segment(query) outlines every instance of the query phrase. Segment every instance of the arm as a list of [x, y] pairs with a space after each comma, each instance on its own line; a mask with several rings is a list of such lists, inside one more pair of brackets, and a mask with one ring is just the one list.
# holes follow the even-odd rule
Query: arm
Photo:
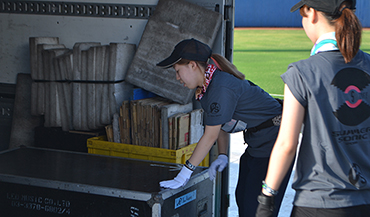
[[223, 170], [227, 165], [229, 160], [227, 154], [228, 154], [229, 134], [226, 132], [222, 130], [221, 129], [217, 140], [218, 144], [218, 152], [219, 154], [216, 160], [214, 160], [209, 168], [208, 173], [209, 173], [209, 177], [211, 181], [216, 178], [217, 171], [220, 172], [224, 171]]
[[203, 135], [199, 141], [192, 155], [189, 159], [190, 163], [195, 166], [199, 165], [206, 156], [219, 136], [221, 130], [221, 125], [212, 126], [206, 125], [204, 134]]
[[[279, 187], [287, 172], [294, 159], [296, 153], [298, 142], [300, 132], [304, 117], [305, 111], [304, 107], [298, 102], [291, 92], [287, 85], [285, 85], [284, 96], [284, 105], [283, 109], [282, 120], [279, 133], [270, 157], [267, 175], [265, 181], [267, 185], [271, 188], [275, 190], [279, 189]], [[270, 194], [263, 188], [263, 193], [269, 196]]]
[[229, 138], [229, 133], [226, 132], [222, 130], [220, 130], [219, 135], [217, 140], [218, 148], [218, 152], [219, 154], [223, 154], [228, 155], [228, 150], [229, 140], [230, 136]]
[[[266, 177], [265, 182], [267, 186], [273, 190], [278, 190], [281, 183], [294, 159], [296, 153], [299, 135], [303, 121], [305, 110], [293, 95], [287, 85], [285, 85], [284, 94], [284, 104], [281, 124], [278, 136], [271, 154]], [[272, 194], [265, 189], [266, 186], [262, 189], [262, 193], [257, 199], [259, 203], [256, 214], [256, 217], [269, 217], [273, 216], [274, 204], [274, 198]]]

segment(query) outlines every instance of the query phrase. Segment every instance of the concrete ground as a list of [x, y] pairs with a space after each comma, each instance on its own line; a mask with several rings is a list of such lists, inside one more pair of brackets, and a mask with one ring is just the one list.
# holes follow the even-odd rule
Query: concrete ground
[[[230, 158], [229, 185], [230, 203], [229, 212], [228, 210], [229, 217], [238, 217], [238, 208], [236, 204], [235, 197], [235, 191], [238, 177], [239, 169], [239, 160], [240, 156], [245, 152], [246, 145], [244, 145], [243, 134], [241, 133], [231, 134], [230, 144]], [[294, 196], [294, 191], [291, 187], [292, 178], [294, 173], [294, 170], [293, 172], [284, 197], [279, 213], [278, 217], [289, 217], [292, 207], [292, 203]]]

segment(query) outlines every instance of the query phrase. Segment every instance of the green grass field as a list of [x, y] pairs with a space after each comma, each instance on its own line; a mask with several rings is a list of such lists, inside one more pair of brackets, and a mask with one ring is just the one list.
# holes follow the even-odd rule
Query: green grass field
[[[282, 30], [276, 29], [269, 30], [257, 29], [234, 29], [234, 45], [233, 62], [239, 70], [245, 74], [247, 80], [251, 80], [269, 93], [274, 96], [282, 96], [283, 94], [284, 84], [280, 77], [286, 70], [288, 65], [291, 63], [299, 60], [308, 58], [313, 45], [306, 35], [303, 29]], [[370, 30], [364, 30], [362, 40], [361, 49], [366, 52], [370, 53]]]

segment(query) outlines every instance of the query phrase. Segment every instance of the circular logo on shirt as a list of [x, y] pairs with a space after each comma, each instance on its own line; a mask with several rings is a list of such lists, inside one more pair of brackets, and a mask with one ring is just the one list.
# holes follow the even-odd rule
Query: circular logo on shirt
[[220, 111], [221, 107], [220, 104], [216, 103], [212, 103], [210, 106], [210, 110], [212, 114], [216, 114]]
[[343, 91], [345, 100], [341, 106], [335, 111], [332, 112], [340, 122], [346, 125], [351, 126], [355, 126], [361, 123], [370, 117], [370, 107], [365, 101], [368, 93], [363, 91], [370, 83], [370, 76], [363, 71], [355, 68], [347, 68], [338, 72], [334, 78], [331, 84]]

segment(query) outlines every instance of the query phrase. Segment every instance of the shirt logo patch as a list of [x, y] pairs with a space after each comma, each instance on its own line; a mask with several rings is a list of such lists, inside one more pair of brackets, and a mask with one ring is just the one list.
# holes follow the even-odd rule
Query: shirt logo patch
[[211, 115], [212, 114], [216, 114], [220, 111], [221, 107], [220, 104], [216, 103], [212, 103], [210, 106]]
[[351, 184], [355, 186], [359, 189], [362, 187], [365, 187], [367, 180], [363, 177], [360, 166], [356, 164], [353, 164], [352, 167], [349, 172], [349, 180], [351, 183]]
[[335, 111], [333, 113], [339, 121], [343, 124], [350, 126], [355, 126], [361, 123], [370, 117], [370, 106], [366, 102], [368, 92], [362, 92], [370, 83], [370, 77], [368, 74], [361, 70], [353, 68], [347, 68], [338, 72], [334, 78], [331, 84], [335, 86], [341, 90], [345, 95], [345, 100], [341, 106]]

